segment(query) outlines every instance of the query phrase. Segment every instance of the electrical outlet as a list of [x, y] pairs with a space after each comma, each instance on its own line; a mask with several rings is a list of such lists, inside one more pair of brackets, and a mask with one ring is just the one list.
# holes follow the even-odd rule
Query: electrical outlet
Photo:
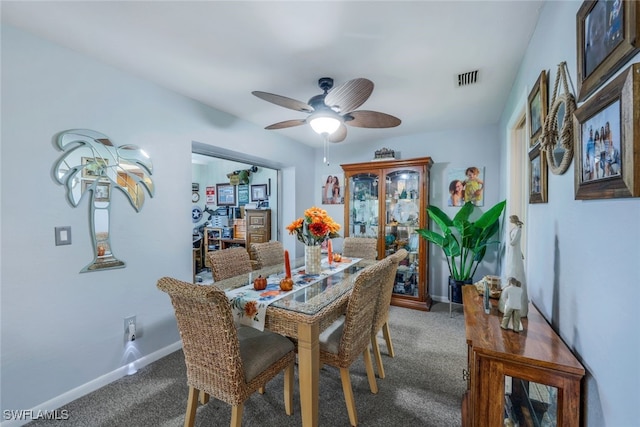
[[136, 327], [136, 316], [134, 315], [132, 316], [131, 316], [124, 318], [124, 332], [128, 334], [129, 330], [129, 327], [130, 323], [133, 323], [134, 327]]

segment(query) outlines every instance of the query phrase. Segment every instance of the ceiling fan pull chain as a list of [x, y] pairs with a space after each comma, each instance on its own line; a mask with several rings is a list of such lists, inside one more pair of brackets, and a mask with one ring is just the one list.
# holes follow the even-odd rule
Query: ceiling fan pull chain
[[329, 165], [329, 159], [328, 161], [329, 154], [328, 135], [329, 134], [324, 133], [322, 134], [323, 138], [323, 146], [324, 154], [323, 161], [328, 167]]

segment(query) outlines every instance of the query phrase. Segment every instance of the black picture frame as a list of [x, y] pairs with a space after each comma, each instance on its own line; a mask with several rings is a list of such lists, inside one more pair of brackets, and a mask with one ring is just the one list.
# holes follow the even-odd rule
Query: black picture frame
[[[629, 67], [577, 109], [574, 114], [575, 145], [574, 152], [576, 157], [574, 181], [576, 200], [640, 197], [640, 163], [633, 159], [640, 151], [640, 62]], [[601, 144], [605, 151], [596, 148], [594, 131], [594, 143], [590, 141], [590, 128], [600, 129], [605, 126], [605, 139]], [[593, 152], [594, 162], [591, 163], [589, 152]], [[596, 171], [596, 161], [600, 167]]]
[[216, 184], [216, 198], [218, 206], [235, 206], [236, 204], [235, 186], [227, 183], [220, 184]]
[[541, 155], [540, 145], [538, 145], [529, 152], [529, 204], [540, 203], [547, 203], [547, 163], [546, 156]]
[[267, 184], [259, 184], [255, 185], [251, 185], [251, 201], [262, 201], [267, 199]]
[[588, 0], [583, 2], [576, 16], [578, 102], [583, 101], [600, 87], [634, 55], [640, 51], [640, 4], [635, 0], [622, 0], [618, 2], [610, 0]]

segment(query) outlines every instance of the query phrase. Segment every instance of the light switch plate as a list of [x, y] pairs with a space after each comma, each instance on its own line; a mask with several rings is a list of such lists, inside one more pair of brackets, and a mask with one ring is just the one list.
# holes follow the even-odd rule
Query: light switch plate
[[56, 246], [63, 245], [71, 245], [71, 226], [62, 226], [60, 227], [55, 227], [55, 242]]

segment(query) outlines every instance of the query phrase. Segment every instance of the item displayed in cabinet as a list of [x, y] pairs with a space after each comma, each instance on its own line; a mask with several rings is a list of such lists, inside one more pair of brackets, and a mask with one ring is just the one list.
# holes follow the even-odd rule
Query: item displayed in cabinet
[[400, 262], [396, 275], [391, 304], [421, 310], [430, 310], [431, 298], [428, 291], [428, 245], [416, 236], [416, 229], [428, 227], [426, 209], [429, 204], [429, 174], [433, 160], [429, 157], [402, 160], [382, 159], [372, 162], [341, 165], [345, 175], [345, 222], [344, 237], [365, 237], [377, 239], [377, 258], [381, 259], [405, 248], [408, 253], [406, 258]]

